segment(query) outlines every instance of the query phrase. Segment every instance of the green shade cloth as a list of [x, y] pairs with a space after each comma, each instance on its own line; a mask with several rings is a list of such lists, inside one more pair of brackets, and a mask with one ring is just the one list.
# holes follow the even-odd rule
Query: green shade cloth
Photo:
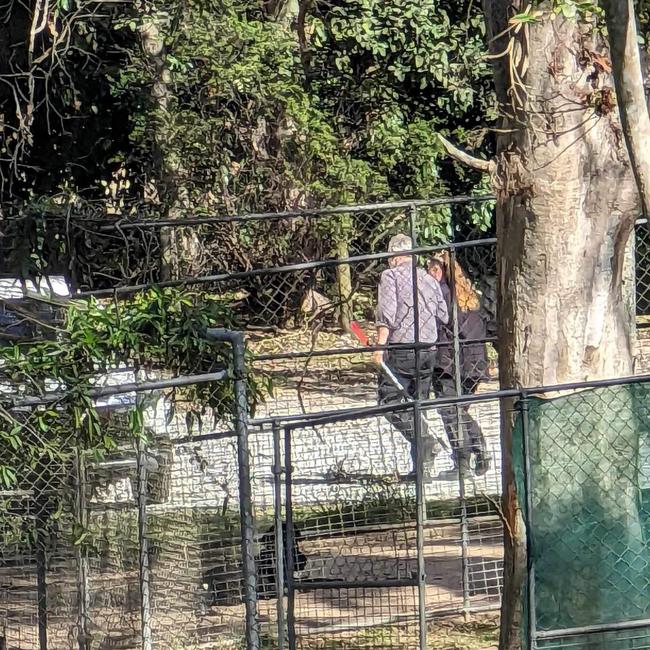
[[[532, 510], [529, 514], [529, 542], [535, 570], [535, 597], [537, 632], [650, 619], [650, 552], [648, 543], [650, 525], [650, 383], [594, 389], [547, 400], [536, 398], [529, 399], [528, 429]], [[603, 633], [538, 642], [540, 648], [569, 648], [573, 650], [650, 648], [649, 629]], [[514, 430], [514, 463], [522, 510], [526, 507], [522, 445], [523, 433], [521, 415]]]

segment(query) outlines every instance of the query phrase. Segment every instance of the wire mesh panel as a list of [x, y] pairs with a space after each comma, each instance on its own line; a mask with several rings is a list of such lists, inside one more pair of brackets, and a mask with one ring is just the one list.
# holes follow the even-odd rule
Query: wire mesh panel
[[646, 219], [636, 224], [636, 244], [635, 253], [636, 275], [636, 295], [637, 315], [643, 318], [643, 324], [650, 324], [650, 231]]
[[[442, 407], [426, 407], [428, 421], [436, 426], [442, 439], [447, 441], [447, 447], [436, 457], [430, 477], [424, 484], [427, 518], [425, 530], [425, 549], [427, 561], [427, 612], [433, 615], [480, 612], [498, 608], [502, 589], [502, 527], [498, 512], [501, 484], [500, 472], [501, 458], [498, 402], [493, 399], [468, 403], [463, 401]], [[463, 471], [453, 471], [453, 446], [448, 443], [460, 431], [470, 452], [469, 463]], [[483, 438], [484, 444], [474, 448], [466, 433], [473, 428]], [[485, 461], [478, 465], [479, 449]]]
[[[178, 401], [172, 411], [158, 413], [157, 430], [168, 438], [169, 446], [165, 447], [162, 464], [160, 449], [156, 455], [158, 465], [164, 467], [164, 481], [149, 472], [146, 487], [146, 532], [150, 601], [150, 623], [152, 647], [184, 648], [207, 644], [214, 648], [241, 647], [247, 640], [246, 594], [242, 539], [241, 498], [241, 481], [250, 479], [242, 473], [238, 455], [239, 439], [230, 428], [233, 424], [228, 418], [195, 422]], [[153, 455], [155, 450], [147, 448], [147, 455]]]
[[31, 490], [4, 492], [0, 498], [2, 537], [2, 544], [0, 557], [2, 581], [2, 598], [0, 602], [0, 614], [2, 621], [2, 634], [5, 645], [31, 648], [36, 646], [38, 639], [38, 596], [36, 563], [33, 548], [29, 543], [29, 533], [34, 524], [34, 504]]
[[[0, 513], [3, 546], [0, 558], [2, 646], [16, 650], [133, 648], [187, 648], [210, 639], [244, 645], [255, 614], [255, 591], [251, 598], [246, 581], [254, 578], [243, 559], [254, 554], [250, 543], [242, 540], [243, 505], [249, 497], [241, 485], [250, 478], [243, 466], [240, 440], [246, 441], [246, 412], [235, 417], [239, 434], [214, 432], [215, 420], [195, 427], [179, 399], [172, 404], [170, 392], [180, 381], [176, 378], [135, 384], [118, 372], [102, 377], [96, 392], [112, 395], [108, 400], [95, 399], [97, 435], [112, 442], [101, 454], [85, 447], [71, 419], [68, 437], [49, 435], [46, 417], [61, 414], [48, 404], [16, 411], [12, 433], [34, 441], [15, 489], [1, 494]], [[19, 468], [17, 450], [9, 446], [2, 449], [2, 467]], [[226, 375], [222, 372], [198, 376], [197, 381], [215, 382]], [[228, 414], [217, 423], [225, 430], [233, 425]], [[161, 390], [146, 390], [149, 384], [160, 384]], [[191, 384], [193, 377], [180, 379], [181, 384]], [[210, 425], [211, 437], [200, 439]], [[252, 539], [252, 523], [245, 529]]]
[[[289, 584], [288, 620], [295, 636], [293, 647], [311, 647], [317, 638], [323, 647], [355, 647], [374, 634], [379, 647], [419, 648], [420, 613], [430, 616], [476, 612], [498, 607], [502, 585], [501, 525], [496, 513], [499, 484], [497, 471], [450, 480], [425, 479], [423, 491], [427, 513], [420, 529], [425, 580], [420, 586], [426, 611], [421, 612], [419, 585], [418, 526], [415, 477], [411, 474], [411, 453], [409, 443], [393, 428], [384, 416], [332, 417], [327, 424], [306, 421], [287, 429], [287, 464], [291, 466], [287, 487], [288, 520], [293, 528], [289, 535], [295, 545], [296, 559], [287, 576]], [[444, 427], [436, 408], [424, 411], [430, 430], [444, 437]], [[485, 411], [480, 419], [487, 431], [497, 405], [490, 403], [476, 405]], [[441, 454], [434, 464], [443, 472], [450, 462], [448, 454]], [[492, 432], [489, 451], [498, 462], [498, 446]]]
[[148, 533], [152, 547], [151, 573], [152, 595], [152, 633], [155, 645], [167, 647], [190, 647], [194, 644], [223, 642], [222, 647], [245, 642], [244, 586], [238, 490], [239, 482], [236, 439], [230, 436], [200, 441], [201, 429], [195, 433], [199, 440], [173, 441], [169, 497], [166, 501], [151, 506], [148, 512]]
[[[650, 560], [647, 543], [649, 512], [645, 496], [649, 484], [650, 386], [648, 382], [583, 391], [551, 400], [533, 399], [529, 401], [529, 415], [520, 431], [526, 435], [529, 451], [529, 497], [532, 509], [528, 512], [534, 572], [534, 609], [531, 613], [533, 635], [561, 637], [563, 632], [582, 636], [582, 640], [571, 639], [566, 647], [599, 648], [607, 636], [595, 642], [592, 634], [611, 632], [650, 618], [650, 604], [647, 595], [650, 584]], [[640, 647], [623, 635], [614, 644], [601, 647]]]
[[[287, 543], [296, 545], [296, 557], [289, 560], [286, 574], [288, 585], [288, 648], [316, 647], [317, 639], [321, 647], [359, 647], [355, 632], [408, 623], [415, 628], [410, 632], [418, 639], [418, 566], [415, 540], [416, 532], [415, 484], [408, 480], [410, 453], [399, 436], [373, 418], [360, 418], [324, 425], [306, 425], [286, 430], [287, 498]], [[394, 635], [388, 634], [378, 646], [393, 647]]]
[[88, 561], [87, 586], [89, 605], [87, 615], [90, 648], [104, 643], [108, 647], [137, 647], [141, 642], [140, 591], [138, 529], [137, 512], [132, 502], [128, 507], [105, 503], [101, 505], [92, 503], [89, 517], [95, 540], [96, 553], [90, 554]]
[[[0, 454], [0, 463], [6, 472], [9, 467], [17, 476], [13, 489], [3, 492], [0, 498], [0, 524], [3, 536], [3, 550], [0, 559], [0, 570], [2, 577], [2, 599], [0, 603], [4, 641], [10, 647], [38, 648], [48, 643], [53, 647], [63, 647], [78, 636], [79, 583], [74, 542], [80, 543], [75, 525], [76, 515], [74, 484], [76, 473], [73, 431], [62, 439], [51, 439], [48, 434], [45, 409], [40, 408], [24, 408], [13, 412], [11, 432], [4, 431], [18, 438], [31, 452], [26, 453], [20, 445], [3, 444]], [[10, 416], [4, 411], [6, 420]]]
[[98, 461], [84, 456], [80, 484], [80, 506], [79, 521], [85, 523], [93, 543], [90, 547], [80, 549], [77, 560], [82, 584], [81, 602], [82, 630], [89, 648], [103, 644], [116, 647], [129, 647], [141, 643], [141, 598], [139, 526], [137, 503], [138, 496], [136, 448], [126, 426], [126, 412], [122, 409], [116, 413], [105, 412], [105, 419], [123, 429], [117, 449], [113, 453]]

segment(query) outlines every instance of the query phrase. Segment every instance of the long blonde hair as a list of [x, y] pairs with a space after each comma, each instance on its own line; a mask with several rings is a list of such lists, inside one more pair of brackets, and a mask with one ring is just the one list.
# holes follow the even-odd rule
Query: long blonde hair
[[[470, 280], [465, 273], [457, 260], [454, 260], [454, 271], [453, 276], [455, 284], [455, 294], [458, 307], [462, 312], [477, 311], [480, 309], [480, 299]], [[448, 251], [443, 251], [439, 258], [442, 263], [442, 271], [447, 282], [451, 287], [450, 259], [450, 255]]]

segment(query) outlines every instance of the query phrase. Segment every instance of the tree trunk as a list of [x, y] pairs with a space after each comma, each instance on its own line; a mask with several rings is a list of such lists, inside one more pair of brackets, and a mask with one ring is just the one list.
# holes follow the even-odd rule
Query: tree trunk
[[602, 4], [605, 14], [619, 109], [628, 151], [641, 200], [643, 211], [646, 217], [650, 216], [650, 116], [647, 105], [642, 70], [633, 0], [604, 0]]
[[[502, 117], [497, 145], [497, 168], [494, 179], [498, 196], [497, 221], [499, 276], [499, 363], [501, 387], [527, 387], [626, 375], [632, 372], [633, 348], [629, 318], [621, 289], [625, 249], [633, 229], [637, 208], [637, 195], [611, 93], [612, 80], [598, 64], [598, 56], [608, 56], [594, 29], [560, 18], [538, 20], [521, 29], [504, 32], [511, 17], [526, 10], [527, 0], [484, 0], [492, 55], [500, 55], [510, 46], [509, 53], [495, 58], [495, 83]], [[526, 559], [526, 535], [513, 475], [512, 403], [502, 405], [503, 511], [506, 520], [504, 578], [500, 649], [517, 650], [522, 647], [522, 598], [525, 589]], [[526, 86], [512, 80], [511, 63]], [[549, 10], [549, 3], [542, 3], [541, 10]]]
[[299, 0], [281, 0], [275, 4], [272, 12], [274, 21], [282, 25], [286, 28], [290, 27], [291, 23], [297, 16], [299, 12]]
[[[163, 218], [176, 219], [185, 215], [190, 206], [187, 188], [183, 182], [186, 175], [179, 155], [169, 134], [174, 130], [170, 127], [172, 105], [174, 98], [171, 86], [171, 73], [166, 60], [164, 41], [164, 35], [159, 29], [155, 15], [145, 17], [140, 32], [143, 50], [154, 66], [156, 74], [151, 93], [152, 99], [155, 105], [154, 159], [155, 175], [155, 192], [163, 207]], [[160, 279], [164, 281], [188, 275], [197, 270], [196, 263], [200, 256], [200, 243], [195, 229], [161, 228], [160, 233], [161, 262]]]
[[[353, 316], [353, 310], [352, 299], [353, 293], [351, 269], [350, 264], [341, 264], [336, 267], [337, 283], [338, 307], [339, 325], [344, 331], [349, 332]], [[346, 240], [342, 240], [337, 244], [336, 255], [338, 259], [345, 259], [350, 256], [349, 247]]]

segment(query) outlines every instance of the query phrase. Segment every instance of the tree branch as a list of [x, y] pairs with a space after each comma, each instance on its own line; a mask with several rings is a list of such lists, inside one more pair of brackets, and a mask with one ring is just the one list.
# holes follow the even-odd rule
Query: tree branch
[[483, 173], [491, 174], [496, 170], [496, 165], [494, 161], [477, 158], [461, 150], [450, 142], [444, 137], [444, 136], [437, 134], [446, 151], [449, 156], [459, 162], [471, 168], [482, 172]]
[[603, 0], [603, 7], [608, 30], [608, 34], [619, 112], [629, 156], [641, 200], [643, 213], [646, 217], [650, 216], [650, 130], [650, 121], [643, 80], [634, 7], [634, 0]]
[[313, 5], [314, 0], [300, 0], [297, 18], [297, 29], [301, 61], [305, 75], [306, 82], [309, 83], [311, 62], [311, 58], [307, 36], [306, 25], [307, 16]]

